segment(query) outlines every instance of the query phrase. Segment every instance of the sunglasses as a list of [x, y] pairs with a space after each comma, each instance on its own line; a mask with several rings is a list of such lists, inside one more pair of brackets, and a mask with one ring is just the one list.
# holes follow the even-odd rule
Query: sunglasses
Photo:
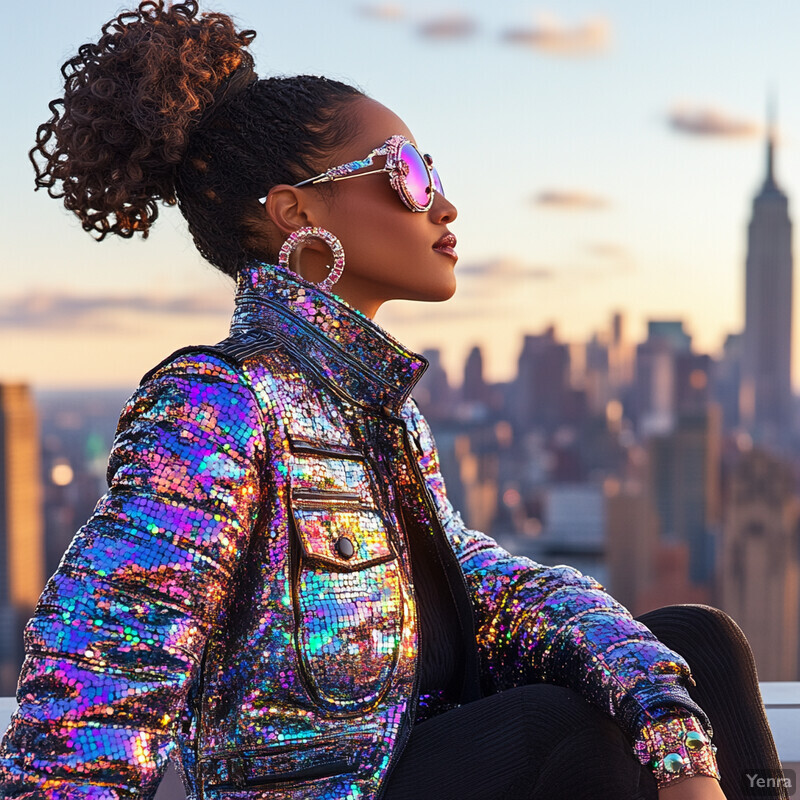
[[[429, 155], [420, 153], [416, 146], [402, 135], [393, 135], [363, 159], [330, 168], [324, 172], [295, 184], [295, 187], [349, 179], [384, 172], [389, 173], [390, 184], [406, 207], [415, 212], [424, 212], [431, 208], [436, 193], [444, 194], [441, 181]], [[363, 172], [356, 171], [373, 165], [373, 158], [386, 155], [386, 162], [383, 167]], [[267, 199], [262, 197], [261, 203]]]

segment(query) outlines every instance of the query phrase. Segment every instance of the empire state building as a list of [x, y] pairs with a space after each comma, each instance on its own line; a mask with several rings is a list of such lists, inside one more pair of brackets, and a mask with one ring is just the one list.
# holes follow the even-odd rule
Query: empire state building
[[757, 440], [778, 444], [789, 440], [792, 406], [791, 373], [792, 296], [793, 274], [792, 245], [792, 226], [788, 211], [788, 198], [775, 181], [775, 144], [774, 127], [770, 126], [767, 144], [766, 176], [762, 188], [753, 201], [753, 211], [748, 230], [748, 245], [746, 265], [746, 289], [743, 372], [741, 403], [742, 418]]

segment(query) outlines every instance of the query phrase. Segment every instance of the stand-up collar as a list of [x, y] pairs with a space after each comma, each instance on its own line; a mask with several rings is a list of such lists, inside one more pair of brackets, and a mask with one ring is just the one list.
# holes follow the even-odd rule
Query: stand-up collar
[[235, 310], [231, 328], [232, 334], [259, 326], [276, 332], [290, 348], [298, 352], [322, 377], [336, 386], [358, 404], [382, 407], [394, 413], [398, 411], [429, 364], [422, 356], [410, 351], [374, 322], [339, 298], [324, 292], [292, 272], [277, 266], [255, 262], [239, 272]]

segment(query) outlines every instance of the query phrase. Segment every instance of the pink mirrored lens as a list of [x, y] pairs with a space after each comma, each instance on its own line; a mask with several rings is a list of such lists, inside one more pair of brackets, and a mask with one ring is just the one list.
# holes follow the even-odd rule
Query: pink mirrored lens
[[443, 188], [439, 174], [435, 167], [431, 167], [434, 188], [435, 192], [440, 194], [444, 196]]
[[431, 187], [427, 167], [422, 157], [413, 145], [404, 144], [400, 151], [399, 158], [407, 165], [407, 172], [404, 179], [407, 191], [415, 203], [420, 207], [427, 207], [430, 202], [430, 195]]

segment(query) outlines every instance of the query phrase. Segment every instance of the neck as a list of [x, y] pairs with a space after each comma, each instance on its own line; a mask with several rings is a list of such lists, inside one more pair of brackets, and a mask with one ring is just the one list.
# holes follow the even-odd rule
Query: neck
[[350, 306], [364, 314], [368, 319], [373, 319], [382, 305], [384, 301], [377, 299], [373, 296], [368, 296], [366, 293], [355, 291], [348, 285], [340, 286], [343, 281], [339, 281], [332, 289], [332, 293], [336, 294]]
[[[332, 288], [331, 292], [341, 298], [350, 306], [363, 314], [373, 320], [379, 309], [388, 298], [382, 298], [378, 294], [375, 282], [370, 280], [366, 281], [348, 273], [346, 265], [343, 275]], [[296, 272], [304, 279], [314, 283], [320, 283], [328, 275], [328, 270], [322, 259], [314, 263], [305, 264]]]

